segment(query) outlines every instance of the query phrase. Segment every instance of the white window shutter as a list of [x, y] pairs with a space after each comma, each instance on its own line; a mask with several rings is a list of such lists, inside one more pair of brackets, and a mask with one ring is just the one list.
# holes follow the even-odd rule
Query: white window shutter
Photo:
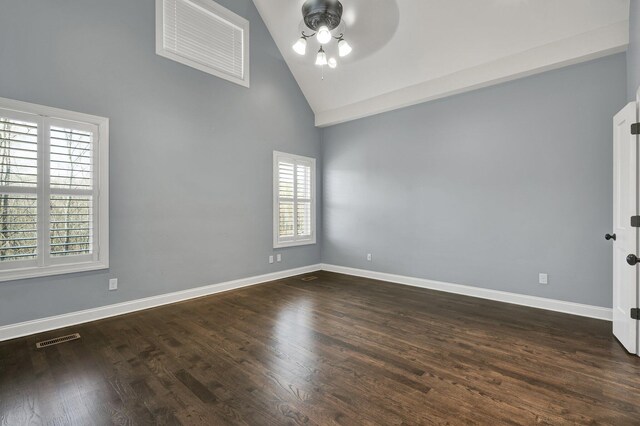
[[312, 198], [311, 175], [312, 166], [310, 162], [306, 161], [299, 161], [296, 165], [296, 236], [304, 238], [310, 238], [312, 233], [312, 226], [311, 222], [312, 216]]
[[56, 191], [49, 196], [49, 252], [52, 257], [92, 255], [94, 249], [94, 235], [95, 231], [94, 208], [95, 189], [94, 180], [94, 140], [98, 129], [88, 125], [82, 126], [78, 123], [68, 122], [59, 122], [49, 127], [50, 187]]
[[38, 202], [37, 197], [38, 175], [38, 145], [40, 128], [37, 117], [24, 117], [10, 111], [0, 111], [0, 263], [10, 263], [25, 266], [25, 261], [32, 260], [28, 266], [34, 265], [38, 252], [38, 237], [37, 233], [38, 217]]
[[[108, 119], [104, 118], [0, 98], [0, 281], [20, 279], [108, 268]], [[106, 195], [98, 198], [101, 191]], [[99, 246], [105, 248], [100, 254]]]
[[280, 239], [285, 238], [293, 238], [295, 234], [294, 230], [295, 226], [294, 213], [295, 215], [294, 202], [295, 196], [294, 185], [294, 177], [295, 163], [284, 159], [278, 162], [278, 187], [279, 207], [278, 211], [279, 221], [279, 228], [278, 233]]
[[315, 160], [311, 158], [274, 152], [274, 248], [284, 247], [308, 244], [316, 243], [315, 226]]

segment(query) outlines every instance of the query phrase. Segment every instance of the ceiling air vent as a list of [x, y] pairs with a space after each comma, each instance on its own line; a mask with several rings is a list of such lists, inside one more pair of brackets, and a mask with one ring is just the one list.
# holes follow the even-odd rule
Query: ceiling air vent
[[156, 53], [162, 56], [199, 70], [244, 86], [249, 87], [249, 21], [230, 11], [212, 0], [157, 0], [156, 31]]
[[82, 337], [77, 333], [73, 333], [75, 334], [60, 337], [40, 342], [36, 343], [36, 348], [40, 349], [43, 348], [63, 343], [71, 341], [80, 339]]

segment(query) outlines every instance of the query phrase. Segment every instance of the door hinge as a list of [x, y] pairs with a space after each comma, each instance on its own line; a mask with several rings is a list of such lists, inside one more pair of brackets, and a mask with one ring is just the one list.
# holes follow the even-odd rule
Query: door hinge
[[635, 123], [631, 125], [631, 134], [634, 135], [640, 135], [640, 123]]
[[631, 219], [630, 223], [631, 227], [633, 227], [640, 228], [640, 216], [632, 216]]
[[640, 320], [640, 309], [638, 308], [632, 308], [631, 311], [631, 318], [635, 320]]

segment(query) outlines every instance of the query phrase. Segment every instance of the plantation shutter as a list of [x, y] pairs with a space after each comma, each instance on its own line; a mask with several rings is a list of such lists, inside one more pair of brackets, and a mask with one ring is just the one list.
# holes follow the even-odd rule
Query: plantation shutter
[[275, 185], [274, 189], [276, 193], [274, 215], [276, 216], [274, 238], [275, 247], [300, 244], [307, 244], [315, 242], [314, 215], [315, 204], [313, 187], [314, 183], [315, 165], [313, 159], [279, 153], [275, 153], [274, 169], [275, 177]]
[[225, 9], [211, 1], [203, 0], [162, 0], [163, 9], [162, 34], [162, 46], [165, 51], [198, 64], [206, 69], [215, 70], [240, 80], [245, 80], [245, 57], [247, 30], [246, 25], [238, 25], [230, 21], [241, 19]]
[[57, 120], [51, 122], [49, 129], [50, 139], [50, 163], [49, 232], [49, 252], [52, 257], [92, 255], [93, 250], [94, 220], [94, 142], [97, 132], [95, 127], [67, 121]]
[[95, 146], [99, 133], [96, 125], [82, 123], [4, 109], [0, 109], [0, 270], [5, 270], [86, 262], [96, 260], [95, 237], [97, 230], [97, 218], [94, 212], [97, 206], [96, 167], [96, 153]]
[[18, 263], [22, 266], [35, 266], [38, 252], [38, 180], [39, 158], [38, 151], [40, 131], [40, 117], [0, 109], [0, 264]]
[[278, 162], [279, 190], [279, 238], [282, 240], [289, 238], [293, 239], [295, 226], [295, 211], [294, 207], [295, 203], [294, 176], [295, 165], [294, 161], [281, 160]]
[[312, 199], [311, 176], [311, 164], [305, 161], [301, 161], [296, 164], [296, 236], [304, 238], [311, 238], [311, 211]]

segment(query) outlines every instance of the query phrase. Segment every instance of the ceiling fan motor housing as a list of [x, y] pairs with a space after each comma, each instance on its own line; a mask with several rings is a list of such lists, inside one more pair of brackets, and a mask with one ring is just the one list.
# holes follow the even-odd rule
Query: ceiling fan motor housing
[[330, 31], [336, 28], [340, 24], [343, 11], [343, 7], [339, 0], [307, 0], [303, 5], [302, 10], [303, 18], [306, 26], [316, 32], [321, 26], [326, 25]]

